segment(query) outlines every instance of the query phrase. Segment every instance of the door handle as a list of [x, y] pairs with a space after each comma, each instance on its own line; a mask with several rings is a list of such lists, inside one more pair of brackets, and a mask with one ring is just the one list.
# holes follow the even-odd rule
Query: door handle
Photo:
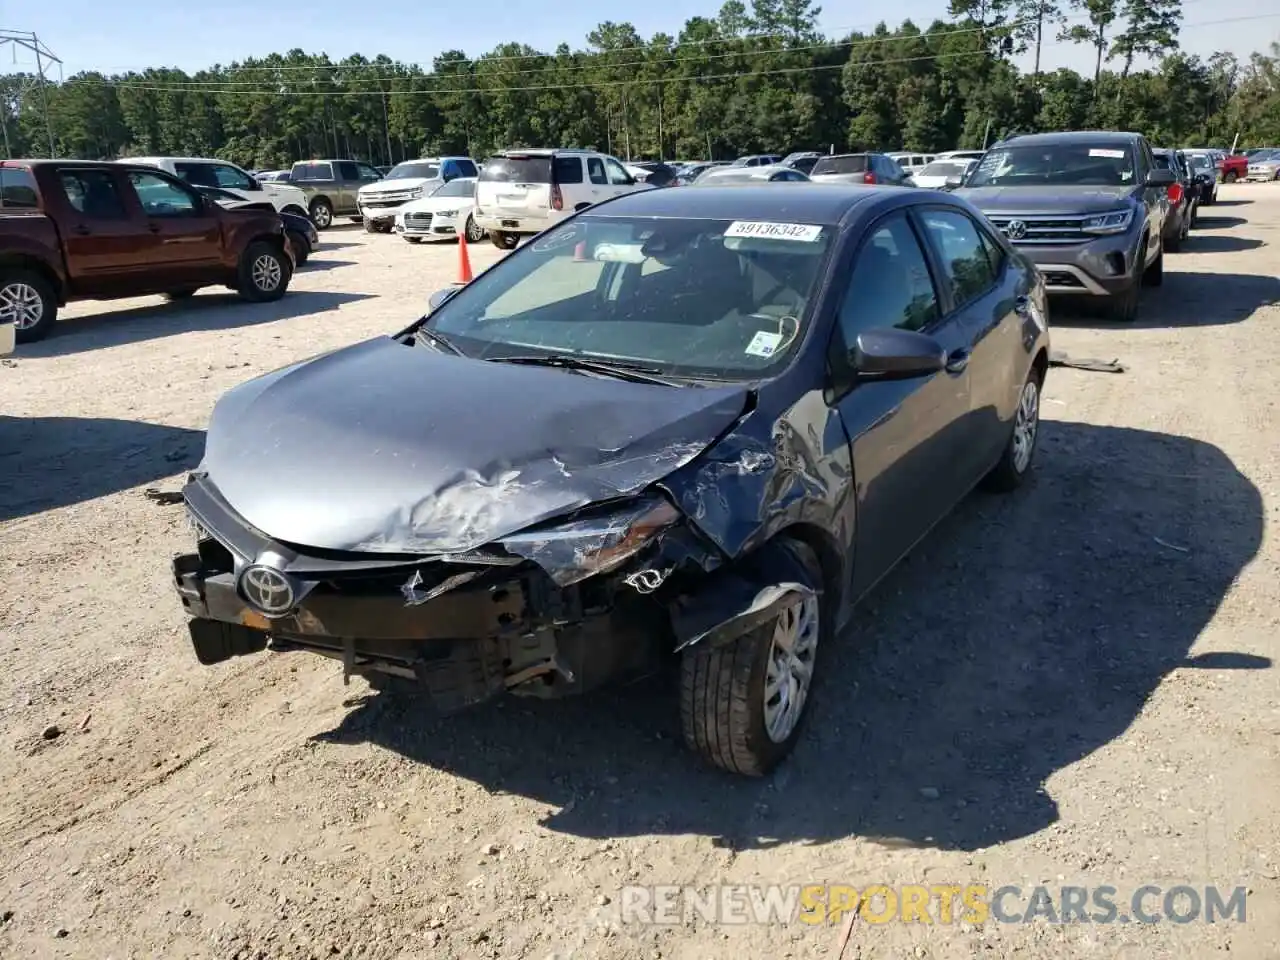
[[945, 368], [949, 373], [956, 374], [962, 373], [966, 369], [972, 353], [966, 348], [962, 348], [951, 352], [947, 358]]

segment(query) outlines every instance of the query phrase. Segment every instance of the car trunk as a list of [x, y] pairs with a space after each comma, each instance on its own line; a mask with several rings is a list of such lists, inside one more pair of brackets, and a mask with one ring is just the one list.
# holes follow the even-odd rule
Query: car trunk
[[479, 173], [475, 203], [489, 216], [520, 218], [545, 217], [552, 205], [553, 160], [549, 155], [510, 155], [487, 160]]

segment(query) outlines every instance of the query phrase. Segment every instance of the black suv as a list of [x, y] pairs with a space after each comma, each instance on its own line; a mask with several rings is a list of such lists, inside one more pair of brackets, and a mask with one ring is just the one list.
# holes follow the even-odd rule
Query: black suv
[[1084, 131], [1017, 136], [994, 145], [970, 173], [958, 193], [982, 211], [1041, 270], [1049, 293], [1107, 297], [1109, 313], [1117, 320], [1132, 321], [1137, 317], [1141, 284], [1160, 285], [1163, 272], [1163, 230], [1171, 207], [1167, 189], [1178, 181], [1174, 171], [1160, 168], [1145, 137], [1135, 133]]

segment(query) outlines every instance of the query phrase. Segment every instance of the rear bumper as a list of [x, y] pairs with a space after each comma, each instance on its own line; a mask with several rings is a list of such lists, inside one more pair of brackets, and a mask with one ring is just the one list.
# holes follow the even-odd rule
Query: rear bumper
[[482, 228], [491, 233], [499, 232], [512, 234], [531, 235], [539, 233], [558, 222], [565, 217], [533, 217], [521, 214], [506, 215], [487, 212], [483, 215], [477, 214], [473, 218]]

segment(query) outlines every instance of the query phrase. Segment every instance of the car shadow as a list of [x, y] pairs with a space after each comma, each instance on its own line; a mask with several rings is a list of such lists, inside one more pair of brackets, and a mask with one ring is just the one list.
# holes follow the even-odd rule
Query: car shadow
[[1194, 230], [1217, 230], [1228, 229], [1248, 223], [1244, 218], [1232, 216], [1219, 216], [1207, 215], [1201, 212], [1196, 219]]
[[1183, 251], [1194, 253], [1218, 253], [1237, 252], [1255, 249], [1266, 245], [1265, 241], [1257, 238], [1229, 235], [1197, 233], [1193, 231], [1183, 242]]
[[315, 253], [327, 253], [338, 250], [354, 248], [360, 246], [359, 244], [347, 242], [335, 241], [327, 241], [322, 238], [315, 249]]
[[356, 265], [356, 261], [344, 260], [333, 260], [315, 257], [314, 256], [298, 269], [303, 272], [320, 272], [341, 267], [352, 266]]
[[1214, 207], [1234, 207], [1248, 205], [1254, 202], [1252, 199], [1234, 199], [1232, 200], [1220, 199], [1210, 205]]
[[45, 340], [19, 345], [15, 354], [19, 359], [53, 357], [89, 351], [200, 331], [225, 330], [258, 325], [331, 309], [372, 296], [365, 294], [293, 290], [277, 301], [265, 303], [247, 302], [234, 293], [204, 293], [180, 302], [158, 301], [153, 305], [97, 314], [59, 321]]
[[204, 446], [204, 431], [136, 421], [101, 418], [0, 416], [0, 522], [82, 502], [189, 470], [199, 462]]
[[[1237, 323], [1249, 319], [1259, 308], [1280, 303], [1280, 277], [1252, 274], [1203, 273], [1166, 270], [1162, 287], [1143, 289], [1138, 320], [1132, 323], [1122, 323], [1105, 316], [1102, 297], [1057, 298], [1051, 301], [1052, 323], [1057, 326], [1092, 327], [1121, 330], [1210, 326]], [[1170, 254], [1165, 266], [1175, 264], [1177, 255]], [[1197, 252], [1205, 248], [1189, 245], [1188, 252]], [[1193, 242], [1211, 238], [1193, 238]]]
[[698, 834], [735, 851], [859, 836], [887, 844], [971, 850], [1033, 834], [1058, 820], [1058, 808], [1044, 786], [1051, 776], [1123, 735], [1162, 680], [1175, 668], [1266, 669], [1268, 658], [1229, 652], [1188, 655], [1237, 575], [1258, 551], [1265, 523], [1261, 495], [1219, 448], [1198, 440], [1134, 429], [1045, 421], [1035, 480], [1012, 497], [971, 496], [870, 595], [819, 666], [822, 679], [806, 729], [791, 759], [765, 780], [737, 778], [705, 767], [682, 747], [673, 677], [665, 677], [575, 700], [544, 702], [509, 698], [448, 718], [438, 718], [417, 698], [375, 693], [359, 698], [337, 727], [317, 736], [330, 744], [375, 744], [493, 791], [517, 794], [557, 807], [542, 826], [572, 835], [596, 838], [649, 834]]

